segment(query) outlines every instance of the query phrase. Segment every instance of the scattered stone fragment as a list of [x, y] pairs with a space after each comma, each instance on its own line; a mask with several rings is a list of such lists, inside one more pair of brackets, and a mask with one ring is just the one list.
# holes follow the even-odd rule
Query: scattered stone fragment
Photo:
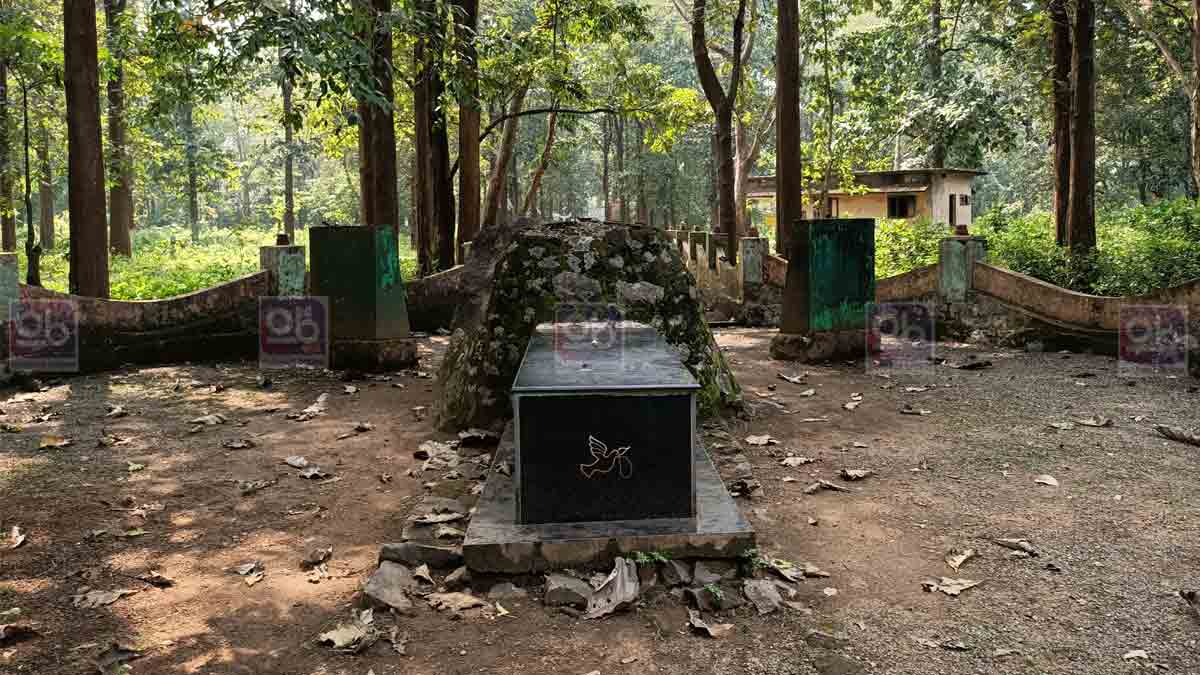
[[450, 540], [461, 539], [466, 536], [464, 531], [447, 525], [440, 525], [434, 529], [433, 538], [436, 540]]
[[462, 564], [462, 554], [461, 547], [426, 544], [415, 542], [396, 543], [384, 544], [380, 553], [380, 559], [414, 565], [426, 564], [435, 569], [447, 569], [457, 567]]
[[1042, 484], [1055, 487], [1059, 486], [1058, 480], [1049, 474], [1044, 474], [1034, 477], [1034, 483]]
[[828, 597], [832, 597], [837, 596], [839, 592], [837, 588], [833, 587], [827, 587], [822, 590], [823, 594]]
[[285, 458], [284, 463], [294, 468], [303, 469], [308, 467], [308, 461], [304, 456], [294, 455]]
[[983, 582], [966, 579], [958, 579], [942, 577], [936, 580], [928, 580], [921, 583], [926, 592], [941, 592], [950, 596], [958, 596], [963, 592], [978, 585]]
[[389, 561], [383, 561], [368, 580], [363, 590], [363, 595], [373, 606], [390, 608], [403, 612], [412, 609], [412, 603], [408, 596], [408, 592], [416, 587], [416, 582], [413, 575], [408, 568], [401, 564]]
[[810, 485], [803, 490], [804, 494], [811, 495], [822, 490], [826, 490], [844, 492], [850, 492], [850, 489], [833, 483], [823, 479], [818, 479], [818, 481]]
[[822, 649], [827, 649], [832, 650], [841, 648], [849, 643], [849, 635], [840, 632], [835, 634], [819, 629], [809, 629], [804, 636], [804, 640], [809, 646]]
[[839, 474], [842, 479], [849, 481], [856, 481], [864, 479], [874, 475], [874, 471], [869, 469], [852, 469], [842, 468]]
[[998, 658], [1006, 657], [1011, 655], [1020, 654], [1019, 650], [1008, 648], [998, 648], [993, 651], [992, 656]]
[[357, 433], [366, 433], [374, 429], [374, 425], [370, 422], [360, 421], [355, 424], [353, 431]]
[[304, 469], [298, 474], [302, 479], [315, 480], [327, 478], [332, 475], [323, 470], [319, 466], [311, 465]]
[[808, 562], [803, 562], [802, 565], [803, 576], [806, 578], [826, 578], [831, 577], [829, 573]]
[[310, 420], [318, 416], [325, 414], [328, 397], [328, 393], [321, 393], [313, 404], [299, 412], [287, 413], [287, 419], [304, 422]]
[[980, 370], [990, 368], [993, 366], [992, 362], [988, 360], [970, 360], [963, 363], [945, 363], [948, 367], [961, 370]]
[[222, 447], [228, 449], [238, 450], [254, 448], [256, 443], [249, 439], [230, 439], [232, 440], [227, 440], [222, 443]]
[[412, 574], [415, 579], [431, 586], [435, 584], [434, 579], [433, 579], [428, 564], [422, 564], [415, 569]]
[[735, 578], [737, 574], [737, 565], [728, 561], [718, 560], [702, 560], [695, 563], [693, 578], [695, 584], [701, 586]]
[[745, 438], [746, 443], [753, 446], [768, 446], [777, 444], [777, 440], [768, 435], [752, 435]]
[[1049, 426], [1056, 429], [1065, 431], [1072, 430], [1076, 428], [1076, 424], [1073, 422], [1056, 422], [1054, 423], [1050, 423]]
[[563, 574], [551, 574], [546, 577], [546, 583], [544, 599], [545, 604], [549, 606], [570, 606], [582, 609], [587, 607], [593, 592], [591, 586], [583, 580]]
[[734, 627], [732, 623], [724, 624], [708, 624], [702, 619], [699, 611], [688, 608], [689, 625], [693, 631], [703, 634], [715, 639], [719, 639], [731, 632]]
[[1033, 545], [1026, 539], [1010, 538], [993, 539], [993, 543], [1012, 550], [1023, 552], [1032, 557], [1036, 557], [1040, 554]]
[[1094, 416], [1084, 419], [1076, 420], [1080, 425], [1099, 428], [1110, 427], [1114, 424], [1111, 418], [1100, 416]]
[[612, 613], [633, 603], [637, 600], [640, 590], [636, 564], [631, 560], [619, 557], [615, 559], [614, 569], [596, 589], [589, 600], [585, 617], [589, 619], [599, 618]]
[[500, 582], [492, 586], [489, 590], [487, 596], [490, 601], [494, 602], [502, 600], [512, 600], [527, 598], [527, 592], [523, 589], [516, 586], [510, 582]]
[[777, 373], [777, 377], [782, 380], [795, 384], [800, 385], [804, 384], [809, 374], [807, 371], [793, 376], [784, 375], [783, 373]]
[[413, 520], [414, 523], [422, 525], [430, 525], [457, 521], [466, 518], [466, 514], [453, 512], [447, 513], [432, 513], [421, 515]]
[[679, 560], [670, 559], [660, 565], [660, 576], [667, 587], [675, 587], [692, 583], [693, 573], [690, 564]]
[[758, 580], [746, 579], [743, 584], [743, 592], [754, 606], [760, 615], [770, 614], [778, 610], [782, 601], [779, 591], [771, 580]]
[[156, 571], [150, 571], [136, 577], [136, 578], [157, 588], [168, 588], [175, 586], [175, 581], [167, 577]]
[[214, 426], [223, 424], [228, 420], [224, 416], [215, 413], [195, 418], [189, 421], [189, 424], [204, 426]]
[[899, 412], [906, 415], [916, 415], [920, 416], [932, 414], [931, 410], [916, 408], [911, 405], [906, 403], [902, 407]]
[[468, 593], [458, 592], [450, 592], [448, 593], [434, 593], [427, 596], [426, 600], [431, 607], [439, 611], [450, 611], [457, 614], [469, 609], [487, 606], [485, 601]]
[[443, 585], [448, 591], [455, 591], [465, 589], [470, 583], [471, 577], [469, 569], [465, 566], [460, 566], [444, 578]]
[[968, 651], [972, 648], [960, 640], [946, 640], [939, 645], [944, 649], [952, 651]]
[[301, 562], [301, 568], [306, 570], [314, 568], [325, 563], [331, 559], [333, 546], [312, 549]]
[[475, 428], [470, 428], [458, 433], [460, 444], [470, 447], [491, 446], [499, 442], [500, 438], [499, 434], [495, 432], [483, 429]]
[[238, 481], [238, 486], [240, 493], [244, 496], [248, 496], [277, 483], [275, 480], [254, 480], [252, 481]]
[[947, 552], [945, 559], [946, 564], [956, 571], [969, 560], [976, 556], [976, 550], [969, 548], [965, 549], [953, 548]]
[[1148, 660], [1149, 656], [1145, 650], [1141, 649], [1138, 649], [1129, 651], [1122, 655], [1122, 660], [1129, 661], [1137, 659]]

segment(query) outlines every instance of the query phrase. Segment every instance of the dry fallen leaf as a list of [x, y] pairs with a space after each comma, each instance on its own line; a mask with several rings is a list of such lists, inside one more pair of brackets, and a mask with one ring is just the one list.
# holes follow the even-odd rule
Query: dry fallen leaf
[[848, 481], [856, 481], [864, 479], [874, 475], [874, 471], [867, 469], [851, 469], [843, 468], [840, 472], [840, 477]]
[[966, 579], [960, 579], [941, 577], [936, 580], [928, 580], [922, 583], [924, 590], [928, 592], [941, 592], [950, 596], [958, 596], [963, 592], [978, 585], [983, 582]]
[[98, 672], [102, 675], [124, 675], [131, 672], [124, 664], [143, 657], [142, 653], [113, 642], [110, 647], [100, 654], [94, 662]]
[[900, 410], [900, 414], [911, 415], [916, 415], [920, 416], [932, 414], [931, 410], [915, 408], [909, 404], [905, 404]]
[[1057, 487], [1060, 483], [1054, 477], [1048, 474], [1043, 474], [1035, 477], [1033, 482], [1040, 484]]
[[91, 591], [83, 594], [71, 596], [72, 604], [77, 608], [91, 609], [109, 605], [115, 602], [125, 596], [135, 594], [137, 591], [129, 589], [119, 589], [111, 591]]
[[1094, 416], [1085, 419], [1077, 420], [1078, 424], [1084, 425], [1084, 426], [1101, 428], [1106, 427], [1110, 427], [1114, 424], [1111, 418], [1100, 416]]
[[993, 543], [1011, 550], [1024, 553], [1031, 557], [1036, 557], [1040, 554], [1028, 540], [1016, 538], [1002, 538], [1000, 539], [994, 539]]
[[804, 384], [809, 374], [810, 373], [805, 372], [800, 374], [792, 376], [788, 376], [781, 373], [776, 373], [779, 379], [798, 385]]
[[952, 548], [947, 553], [945, 557], [945, 563], [957, 572], [961, 566], [971, 559], [976, 556], [976, 551], [970, 548], [964, 549]]
[[861, 403], [861, 400], [852, 400], [842, 405], [842, 407], [847, 410], [852, 411], [856, 409]]
[[59, 449], [67, 447], [73, 444], [73, 440], [66, 437], [55, 435], [45, 435], [40, 438], [38, 450], [49, 449]]
[[780, 465], [787, 467], [798, 467], [816, 462], [817, 459], [799, 456], [788, 456], [780, 461]]
[[1137, 659], [1150, 659], [1148, 654], [1143, 648], [1129, 651], [1122, 655], [1122, 659], [1126, 661]]
[[804, 494], [814, 494], [821, 490], [827, 490], [844, 492], [848, 492], [852, 491], [848, 488], [835, 484], [823, 479], [818, 479], [818, 481], [810, 485], [803, 490]]
[[1073, 430], [1076, 426], [1074, 422], [1057, 422], [1048, 424], [1051, 427], [1060, 430]]
[[9, 549], [15, 549], [21, 546], [25, 542], [27, 537], [26, 534], [21, 531], [19, 526], [14, 525], [11, 529], [9, 539]]
[[720, 639], [733, 630], [735, 624], [709, 624], [702, 619], [700, 613], [696, 610], [688, 608], [689, 626], [695, 631], [706, 635], [715, 639]]
[[777, 444], [777, 440], [768, 435], [753, 435], [745, 438], [746, 443], [753, 446], [768, 446]]
[[189, 424], [204, 426], [212, 426], [224, 424], [228, 419], [223, 416], [215, 413], [195, 418], [189, 421]]
[[1179, 442], [1196, 446], [1200, 446], [1200, 434], [1190, 432], [1182, 428], [1165, 425], [1155, 425], [1154, 428], [1159, 434], [1166, 438]]
[[814, 396], [816, 392], [815, 389], [810, 388], [803, 391], [799, 393], [799, 396], [804, 397], [809, 397]]

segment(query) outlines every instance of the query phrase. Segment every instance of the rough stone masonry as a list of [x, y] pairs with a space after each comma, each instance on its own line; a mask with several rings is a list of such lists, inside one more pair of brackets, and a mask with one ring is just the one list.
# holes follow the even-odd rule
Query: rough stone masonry
[[666, 233], [657, 229], [591, 221], [572, 221], [535, 226], [524, 220], [508, 228], [489, 228], [472, 246], [471, 271], [465, 280], [464, 295], [468, 300], [456, 313], [450, 346], [439, 373], [445, 389], [438, 411], [438, 426], [444, 429], [490, 426], [510, 415], [509, 389], [535, 325], [553, 320], [556, 306], [563, 302], [615, 303], [622, 311], [625, 319], [654, 326], [703, 386], [697, 398], [698, 414], [707, 415], [740, 398], [740, 390], [706, 323], [693, 278]]

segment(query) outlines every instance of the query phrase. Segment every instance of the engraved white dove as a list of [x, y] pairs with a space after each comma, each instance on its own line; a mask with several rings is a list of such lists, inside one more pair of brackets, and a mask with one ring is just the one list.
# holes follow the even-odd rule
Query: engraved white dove
[[593, 436], [589, 435], [589, 451], [595, 460], [588, 464], [580, 464], [579, 468], [583, 476], [587, 479], [591, 479], [600, 474], [606, 475], [617, 469], [621, 479], [628, 479], [632, 476], [633, 470], [632, 462], [627, 456], [631, 446], [620, 447], [610, 450], [606, 444]]

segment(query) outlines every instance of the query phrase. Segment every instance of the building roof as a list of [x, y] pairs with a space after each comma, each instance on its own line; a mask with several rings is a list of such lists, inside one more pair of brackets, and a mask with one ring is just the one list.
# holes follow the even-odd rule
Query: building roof
[[[864, 191], [852, 193], [839, 189], [832, 189], [827, 192], [831, 196], [860, 196], [870, 194], [911, 194], [927, 192], [930, 186], [920, 185], [896, 185], [879, 188], [868, 188]], [[746, 194], [748, 198], [774, 196], [775, 190], [773, 185], [769, 187], [756, 189], [748, 186]]]
[[923, 168], [858, 171], [853, 172], [854, 176], [865, 175], [904, 174], [943, 173], [968, 174], [977, 176], [986, 175], [989, 173], [983, 170], [960, 168], [948, 168]]
[[[938, 173], [976, 176], [987, 175], [986, 171], [973, 169], [953, 168], [913, 168], [905, 169], [870, 171], [856, 171], [852, 173], [856, 178], [870, 176], [893, 175], [929, 175]], [[747, 183], [747, 196], [762, 196], [773, 195], [776, 190], [776, 178], [774, 174], [749, 177]], [[926, 188], [922, 186], [912, 185], [897, 185], [878, 188], [869, 188], [867, 192], [923, 192]], [[830, 194], [846, 194], [845, 192], [831, 189]]]

